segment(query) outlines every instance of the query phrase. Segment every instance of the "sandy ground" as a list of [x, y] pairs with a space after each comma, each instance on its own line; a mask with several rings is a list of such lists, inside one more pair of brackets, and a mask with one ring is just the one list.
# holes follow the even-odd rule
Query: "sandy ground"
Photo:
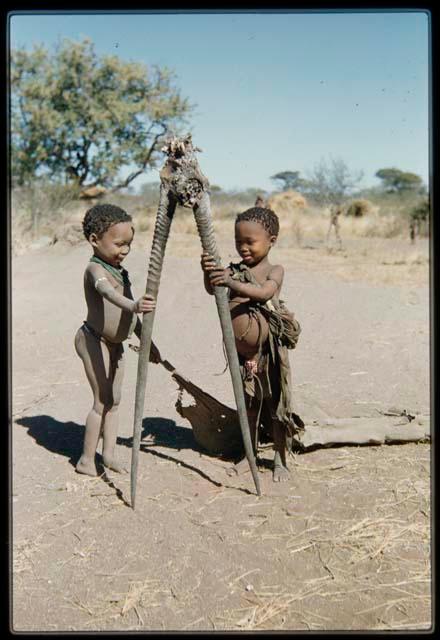
[[[80, 361], [73, 350], [73, 335], [85, 316], [81, 277], [90, 253], [85, 243], [71, 248], [60, 243], [12, 259], [13, 363], [12, 475], [13, 553], [11, 625], [14, 631], [147, 631], [282, 630], [287, 631], [427, 629], [431, 626], [430, 474], [431, 456], [429, 443], [318, 449], [290, 457], [290, 481], [278, 484], [271, 482], [271, 449], [261, 451], [267, 464], [259, 474], [263, 496], [256, 496], [250, 473], [235, 479], [225, 474], [230, 463], [208, 455], [197, 446], [189, 423], [176, 413], [177, 385], [161, 365], [150, 365], [139, 466], [136, 511], [130, 509], [130, 475], [107, 472], [94, 479], [75, 473], [91, 396]], [[429, 414], [429, 329], [428, 242], [421, 239], [414, 248], [405, 240], [354, 239], [345, 243], [345, 251], [328, 253], [322, 244], [313, 241], [295, 250], [280, 243], [272, 258], [286, 267], [284, 298], [304, 327], [296, 350], [291, 352], [296, 408], [305, 421], [330, 417], [374, 416], [392, 406]], [[226, 404], [235, 406], [229, 374], [217, 375], [225, 368], [215, 302], [203, 291], [197, 238], [176, 234], [170, 237], [161, 284], [153, 336], [161, 351], [184, 375]], [[137, 355], [126, 347], [126, 369], [118, 446], [119, 457], [130, 467]], [[151, 238], [138, 235], [126, 263], [137, 295], [144, 290]], [[235, 257], [228, 237], [217, 239], [225, 262]]]

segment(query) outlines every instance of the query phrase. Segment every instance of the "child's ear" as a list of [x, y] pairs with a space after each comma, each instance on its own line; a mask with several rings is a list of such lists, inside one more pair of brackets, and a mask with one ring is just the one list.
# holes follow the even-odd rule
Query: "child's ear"
[[95, 247], [97, 246], [98, 237], [97, 236], [95, 233], [91, 233], [89, 237], [89, 241], [92, 246]]
[[274, 246], [275, 245], [277, 240], [277, 236], [273, 235], [270, 238], [270, 242], [271, 246]]

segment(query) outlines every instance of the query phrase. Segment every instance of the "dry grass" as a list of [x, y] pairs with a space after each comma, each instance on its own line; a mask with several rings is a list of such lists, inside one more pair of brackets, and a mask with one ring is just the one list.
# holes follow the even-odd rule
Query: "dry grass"
[[156, 579], [148, 579], [143, 581], [137, 581], [130, 583], [128, 592], [118, 602], [118, 606], [122, 605], [120, 612], [122, 616], [126, 615], [130, 610], [143, 606], [152, 607], [161, 606], [162, 600], [164, 594], [168, 595], [171, 591], [167, 588], [165, 589], [161, 587], [160, 580]]
[[[290, 530], [266, 533], [256, 530], [243, 533], [262, 549], [270, 547], [283, 565], [293, 556], [298, 563], [298, 557], [310, 567], [310, 578], [301, 580], [292, 576], [287, 582], [267, 588], [247, 586], [240, 605], [221, 614], [217, 619], [222, 629], [254, 631], [262, 630], [320, 630], [351, 629], [374, 630], [425, 629], [430, 627], [431, 589], [430, 553], [431, 545], [429, 506], [429, 472], [427, 467], [423, 479], [415, 471], [406, 478], [393, 483], [393, 470], [398, 453], [382, 459], [380, 472], [388, 492], [394, 494], [394, 499], [380, 500], [373, 481], [372, 490], [373, 499], [365, 504], [367, 515], [359, 517], [358, 511], [340, 509], [341, 513], [329, 516], [320, 511], [305, 517], [285, 510]], [[340, 463], [316, 465], [307, 461], [296, 465], [295, 474], [299, 486], [312, 479], [334, 493], [339, 491], [339, 480], [343, 474], [350, 483], [354, 476], [363, 473], [362, 456], [346, 450]], [[340, 611], [353, 612], [344, 619], [340, 617]], [[405, 465], [405, 459], [400, 453], [399, 462]]]
[[[288, 513], [289, 500], [302, 496], [273, 495], [258, 499], [234, 495], [222, 488], [212, 490], [213, 497], [198, 502], [170, 488], [153, 497], [166, 512], [176, 511], [176, 502], [184, 498], [190, 521], [222, 534], [222, 522], [214, 501], [223, 498], [237, 499], [240, 504], [231, 506], [235, 529], [241, 543], [261, 550], [263, 563], [254, 565], [245, 562], [218, 582], [219, 601], [230, 596], [229, 607], [224, 610], [217, 606], [211, 617], [199, 608], [200, 587], [210, 572], [201, 572], [179, 589], [177, 601], [172, 578], [149, 579], [144, 573], [124, 573], [126, 565], [114, 572], [99, 574], [117, 580], [113, 588], [107, 584], [99, 590], [62, 594], [68, 607], [76, 609], [81, 628], [95, 630], [152, 630], [162, 608], [182, 609], [182, 630], [206, 629], [243, 631], [360, 629], [365, 630], [423, 629], [429, 627], [431, 598], [429, 493], [429, 446], [420, 447], [416, 465], [413, 458], [406, 458], [403, 448], [391, 448], [378, 458], [365, 459], [365, 451], [342, 449], [327, 456], [291, 456], [295, 465], [296, 493], [301, 493], [301, 487], [312, 481], [321, 484], [320, 492], [329, 491], [339, 495], [341, 479], [351, 482], [355, 476], [369, 483], [372, 495], [355, 509], [341, 501], [338, 513], [329, 512], [324, 506], [308, 515]], [[89, 498], [93, 501], [97, 517], [102, 519], [103, 509], [110, 508], [115, 496], [111, 488], [99, 484], [100, 479], [83, 478], [54, 489], [68, 493], [69, 513], [77, 512], [80, 500], [86, 510]], [[80, 543], [76, 542], [64, 562], [74, 562], [74, 566], [85, 566], [97, 545], [98, 538], [92, 536], [82, 540], [75, 534]], [[17, 547], [16, 567], [19, 572], [28, 568], [42, 540], [23, 540]], [[308, 566], [305, 576], [278, 570], [282, 565], [291, 566]], [[273, 570], [266, 571], [263, 557], [268, 551], [273, 560]], [[404, 470], [396, 480], [396, 463]], [[36, 571], [44, 559], [36, 561]], [[222, 546], [226, 539], [219, 535]], [[212, 506], [212, 511], [201, 513]], [[62, 526], [68, 527], [74, 519]]]
[[[78, 224], [87, 208], [95, 203], [75, 200], [69, 192], [63, 195], [58, 193], [49, 194], [36, 188], [25, 195], [12, 193], [11, 233], [13, 253], [18, 256], [34, 241], [43, 236], [64, 238], [71, 243], [83, 241], [80, 233], [67, 239], [69, 224]], [[281, 231], [280, 238], [284, 247], [301, 246], [311, 240], [325, 240], [329, 226], [329, 208], [309, 206], [299, 194], [294, 197], [287, 192], [272, 195], [271, 200], [280, 219]], [[404, 205], [395, 204], [393, 209], [388, 204], [381, 207], [374, 205], [363, 217], [341, 216], [341, 233], [343, 238], [362, 238], [367, 237], [390, 238], [401, 236], [408, 237], [408, 223]], [[110, 201], [124, 208], [132, 214], [138, 231], [152, 234], [154, 228], [157, 206], [151, 199], [147, 201], [141, 196], [125, 195], [120, 193], [105, 197], [98, 202]], [[255, 204], [250, 194], [224, 194], [220, 197], [212, 196], [211, 207], [215, 231], [219, 233], [230, 228], [237, 213]], [[173, 223], [173, 232], [180, 234], [197, 234], [191, 210], [178, 206]], [[36, 215], [39, 224], [35, 227]]]
[[[429, 543], [429, 530], [426, 525], [426, 521], [410, 522], [389, 516], [380, 518], [374, 517], [368, 517], [354, 524], [335, 521], [333, 522], [326, 521], [326, 525], [330, 530], [330, 536], [327, 530], [323, 537], [313, 536], [308, 538], [307, 545], [299, 547], [296, 539], [292, 548], [287, 543], [290, 553], [295, 553], [306, 547], [318, 547], [325, 543], [333, 547], [348, 550], [350, 556], [348, 560], [349, 564], [356, 564], [368, 559], [372, 559], [381, 554], [399, 550], [403, 542], [407, 545]], [[412, 518], [419, 513], [419, 509], [412, 514]]]
[[283, 192], [273, 194], [268, 200], [267, 204], [269, 208], [277, 212], [278, 216], [284, 213], [288, 215], [293, 211], [303, 209], [307, 207], [307, 200], [299, 193], [292, 190], [288, 190]]
[[[304, 208], [297, 207], [285, 208], [276, 211], [280, 221], [280, 230], [279, 245], [286, 248], [303, 246], [310, 241], [326, 241], [330, 220], [329, 210], [325, 208], [310, 207]], [[408, 238], [408, 225], [405, 217], [396, 213], [380, 214], [377, 207], [368, 214], [358, 219], [344, 215], [340, 221], [341, 235], [343, 239], [370, 238], [391, 238], [399, 236]], [[227, 205], [219, 207], [212, 207], [214, 230], [218, 233], [232, 232], [235, 215], [242, 209]], [[173, 232], [184, 233], [196, 233], [196, 228], [192, 218], [192, 211], [185, 212], [182, 216], [179, 211], [173, 223]]]
[[35, 556], [43, 545], [42, 540], [43, 534], [39, 534], [36, 539], [24, 539], [16, 542], [13, 547], [13, 571], [15, 576], [25, 571], [31, 570], [34, 565], [34, 558]]
[[[422, 628], [428, 623], [420, 623], [417, 615], [411, 623], [411, 605], [424, 606], [428, 618], [431, 600], [431, 577], [428, 562], [424, 571], [411, 569], [410, 562], [404, 579], [384, 580], [380, 575], [379, 556], [387, 554], [390, 564], [399, 560], [400, 568], [404, 570], [404, 561], [399, 555], [404, 547], [412, 543], [429, 547], [429, 525], [390, 518], [367, 518], [359, 523], [343, 523], [319, 518], [316, 525], [303, 532], [303, 543], [297, 538], [289, 549], [290, 553], [311, 553], [317, 555], [326, 574], [288, 587], [279, 584], [278, 589], [252, 591], [243, 598], [245, 606], [225, 612], [219, 619], [223, 621], [223, 629], [245, 630], [318, 628], [327, 630], [346, 628], [376, 629], [399, 628], [403, 622], [393, 623], [391, 614], [406, 606], [407, 627]], [[320, 603], [329, 600], [350, 610], [349, 602], [356, 596], [352, 626], [344, 626], [339, 620], [320, 615]], [[373, 626], [364, 615], [376, 611], [380, 612], [383, 622]], [[362, 560], [364, 570], [359, 577], [356, 567]], [[301, 603], [300, 614], [291, 607], [296, 603]], [[329, 525], [334, 525], [332, 534], [328, 535]]]
[[[146, 625], [144, 617], [149, 609], [162, 606], [165, 597], [172, 595], [171, 589], [162, 587], [160, 579], [143, 579], [129, 582], [128, 591], [121, 593], [109, 593], [105, 596], [88, 601], [78, 597], [66, 597], [65, 599], [72, 606], [87, 614], [91, 618], [83, 625], [87, 627], [102, 628], [102, 624], [106, 621], [127, 619], [125, 624], [132, 628], [134, 619], [137, 627]], [[113, 577], [119, 577], [119, 573], [115, 573]], [[129, 615], [135, 613], [136, 619]]]

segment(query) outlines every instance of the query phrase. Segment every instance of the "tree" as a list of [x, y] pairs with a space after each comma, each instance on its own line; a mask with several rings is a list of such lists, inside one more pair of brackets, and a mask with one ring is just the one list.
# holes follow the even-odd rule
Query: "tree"
[[348, 167], [344, 160], [340, 158], [330, 158], [329, 162], [322, 159], [315, 165], [309, 175], [308, 180], [303, 182], [303, 192], [319, 204], [328, 204], [332, 203], [339, 204], [357, 188], [363, 176], [363, 171], [352, 172]]
[[291, 189], [296, 190], [302, 187], [303, 181], [299, 176], [300, 172], [298, 171], [283, 171], [271, 176], [271, 180], [277, 181], [281, 183], [281, 190], [284, 191]]
[[420, 190], [423, 190], [423, 182], [421, 177], [411, 172], [404, 172], [395, 168], [383, 168], [376, 172], [375, 176], [381, 180], [383, 188], [387, 193], [396, 193], [401, 194], [405, 192], [412, 192]]
[[[38, 176], [90, 186], [99, 184], [113, 190], [127, 186], [139, 175], [154, 167], [162, 156], [159, 152], [167, 132], [176, 132], [192, 108], [175, 87], [173, 73], [165, 68], [123, 61], [116, 56], [97, 56], [92, 41], [86, 39], [77, 43], [63, 39], [52, 55], [42, 46], [36, 46], [30, 53], [23, 48], [12, 51], [11, 58], [11, 166], [15, 184], [26, 185]], [[122, 181], [119, 177], [119, 170], [125, 166], [133, 167], [133, 171]]]

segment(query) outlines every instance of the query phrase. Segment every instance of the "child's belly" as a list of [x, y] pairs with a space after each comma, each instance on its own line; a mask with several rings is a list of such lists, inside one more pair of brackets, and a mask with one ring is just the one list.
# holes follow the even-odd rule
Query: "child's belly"
[[257, 354], [260, 344], [264, 345], [268, 338], [268, 334], [269, 330], [267, 321], [260, 313], [257, 318], [249, 313], [249, 306], [246, 302], [234, 301], [233, 300], [230, 305], [232, 324], [238, 353], [247, 359], [251, 359]]
[[89, 308], [87, 316], [87, 323], [108, 341], [114, 343], [120, 343], [126, 340], [131, 334], [136, 323], [136, 315], [121, 309], [107, 301], [103, 300], [102, 308], [97, 310], [93, 308]]

